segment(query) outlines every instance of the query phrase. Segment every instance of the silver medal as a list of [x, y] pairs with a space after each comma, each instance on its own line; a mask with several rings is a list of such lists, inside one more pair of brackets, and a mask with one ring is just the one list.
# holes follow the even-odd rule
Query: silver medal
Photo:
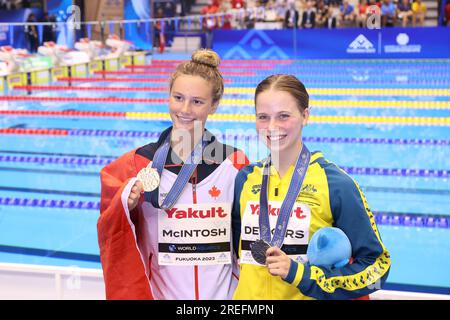
[[160, 182], [160, 178], [158, 173], [156, 169], [151, 167], [152, 166], [147, 166], [139, 171], [138, 176], [137, 174], [137, 179], [142, 182], [143, 186], [145, 192], [150, 192], [154, 190], [159, 186]]
[[258, 239], [250, 245], [251, 253], [254, 260], [258, 263], [262, 265], [266, 265], [266, 254], [267, 250], [271, 247], [266, 241], [259, 239]]

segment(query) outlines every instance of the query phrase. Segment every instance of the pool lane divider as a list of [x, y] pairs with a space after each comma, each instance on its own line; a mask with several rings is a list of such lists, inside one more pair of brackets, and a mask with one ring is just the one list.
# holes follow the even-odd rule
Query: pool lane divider
[[118, 87], [96, 86], [92, 86], [88, 87], [82, 86], [53, 85], [15, 85], [14, 88], [16, 90], [25, 90], [30, 91], [35, 90], [35, 91], [39, 90], [48, 91], [117, 91], [121, 92], [128, 91], [134, 92], [136, 91], [141, 92], [139, 91], [150, 92], [167, 92], [169, 88], [165, 87]]
[[14, 246], [0, 245], [0, 252], [14, 254], [20, 254], [28, 256], [35, 256], [49, 258], [67, 259], [71, 260], [93, 262], [100, 262], [100, 256], [96, 254], [89, 254], [74, 252], [60, 251], [44, 249], [24, 247]]
[[[308, 88], [309, 95], [346, 95], [381, 96], [450, 96], [450, 89], [387, 89], [365, 88]], [[54, 85], [15, 85], [13, 89], [30, 91], [33, 90], [42, 90], [49, 91], [53, 90], [64, 91], [127, 91], [135, 92], [133, 91], [165, 92], [169, 91], [167, 87], [128, 87], [122, 86], [118, 87], [104, 86], [92, 86], [88, 87], [82, 86]], [[253, 97], [255, 90], [254, 88], [238, 87], [229, 87], [225, 89], [225, 94], [246, 94]]]
[[110, 117], [117, 118], [126, 118], [127, 112], [115, 112], [101, 111], [103, 112], [95, 111], [89, 111], [67, 110], [56, 111], [52, 110], [0, 110], [0, 115], [9, 116], [7, 115], [20, 116], [48, 117], [70, 117], [74, 118], [79, 117], [105, 118], [103, 117], [110, 118]]
[[33, 128], [0, 128], [0, 134], [26, 135], [39, 135], [60, 136], [65, 136], [69, 135], [69, 130], [65, 129], [53, 129]]
[[[145, 82], [164, 83], [168, 84], [169, 80], [165, 77], [158, 78], [152, 77], [127, 78], [107, 77], [104, 76], [100, 77], [58, 77], [56, 81], [77, 82], [81, 82], [85, 83], [92, 82], [139, 82], [143, 83]], [[254, 88], [258, 83], [258, 81], [246, 79], [245, 80], [225, 78], [223, 83], [232, 83], [235, 85], [248, 85]], [[342, 85], [349, 84], [353, 84], [353, 82], [348, 82], [328, 80], [309, 80], [310, 86], [312, 87], [316, 84], [320, 84], [322, 85], [327, 84], [331, 86], [338, 84]], [[390, 84], [395, 85], [399, 84], [393, 81], [379, 80], [374, 80], [370, 82], [373, 85], [381, 85], [385, 87]], [[450, 82], [446, 81], [441, 81], [432, 85], [437, 86], [443, 86], [447, 87]], [[412, 81], [409, 85], [418, 85], [423, 86], [426, 84], [421, 81]]]
[[[357, 108], [386, 109], [429, 109], [450, 110], [450, 101], [392, 101], [350, 100], [323, 100], [311, 99], [310, 106], [314, 108], [335, 108], [346, 109]], [[142, 98], [120, 97], [66, 97], [62, 96], [56, 97], [48, 97], [24, 95], [6, 95], [0, 97], [0, 101], [23, 101], [46, 102], [68, 102], [91, 103], [138, 103], [161, 104], [168, 104], [169, 100], [167, 97], [163, 98]], [[225, 107], [242, 108], [254, 108], [253, 99], [221, 99], [221, 106]]]
[[79, 166], [84, 165], [84, 166], [97, 165], [104, 166], [112, 162], [115, 159], [99, 157], [94, 158], [90, 157], [80, 157], [58, 156], [39, 156], [11, 155], [0, 155], [0, 162], [25, 163], [45, 164], [66, 165], [75, 165]]
[[[80, 129], [58, 129], [36, 128], [0, 128], [0, 134], [23, 135], [38, 135], [61, 136], [103, 137], [122, 137], [145, 138], [153, 138], [157, 139], [160, 135], [160, 131], [143, 131], [121, 130]], [[400, 145], [412, 145], [435, 146], [450, 146], [450, 140], [438, 139], [406, 139], [384, 138], [371, 138], [349, 137], [303, 137], [303, 142], [322, 143], [340, 143], [363, 144], [377, 144]], [[224, 134], [215, 136], [222, 140], [258, 140], [258, 135], [234, 134]]]
[[[39, 156], [17, 155], [0, 155], [0, 162], [19, 163], [47, 164], [62, 165], [93, 166], [104, 166], [115, 160], [108, 157], [84, 157], [62, 156]], [[445, 179], [450, 178], [450, 170], [430, 169], [393, 168], [363, 167], [341, 166], [340, 168], [351, 175], [361, 175], [384, 176], [410, 177], [431, 178], [441, 178]], [[4, 168], [4, 170], [8, 170], [8, 168]]]
[[412, 227], [442, 228], [445, 229], [450, 228], [450, 216], [429, 214], [414, 214], [386, 212], [374, 212], [375, 220], [378, 225], [382, 225]]
[[[108, 75], [128, 75], [126, 76], [133, 75], [162, 75], [169, 76], [174, 72], [172, 71], [144, 71], [138, 70], [140, 71], [120, 70], [113, 71], [111, 70], [98, 70], [93, 72], [95, 73], [93, 74]], [[244, 72], [243, 72], [222, 71], [222, 75], [225, 76], [257, 76], [257, 72], [248, 72], [250, 71]]]
[[[413, 214], [390, 212], [373, 212], [377, 224], [382, 225], [400, 226], [419, 227], [442, 228], [450, 228], [450, 216], [430, 214]], [[5, 206], [15, 206], [35, 208], [37, 207], [42, 208], [72, 209], [93, 210], [99, 211], [100, 207], [100, 201], [65, 200], [24, 198], [10, 197], [0, 197], [0, 205]]]
[[[145, 82], [149, 82], [164, 83], [168, 84], [169, 82], [170, 81], [166, 78], [168, 77], [160, 78], [127, 78], [95, 77], [58, 77], [57, 79], [58, 81], [77, 82], [86, 82], [84, 83], [91, 82], [141, 82], [139, 83]], [[234, 82], [230, 79], [224, 79], [225, 84], [226, 83], [231, 83]]]
[[[100, 70], [94, 71], [94, 74], [101, 75], [134, 76], [132, 75], [159, 75], [168, 77], [172, 75], [175, 69], [163, 70], [144, 70], [128, 69], [126, 70]], [[336, 80], [346, 80], [345, 71], [336, 71], [332, 73], [326, 71], [297, 69], [299, 71], [293, 71], [291, 67], [284, 69], [290, 73], [296, 72], [300, 74], [300, 77], [306, 80], [311, 78], [315, 79], [320, 78], [326, 78]], [[260, 77], [265, 78], [275, 72], [267, 70], [262, 72], [250, 71], [233, 71], [221, 70], [221, 74], [225, 77]], [[449, 74], [431, 74], [425, 77], [425, 79], [433, 81], [437, 80], [439, 81], [448, 79]], [[423, 79], [423, 77], [415, 76], [413, 74], [412, 78]], [[275, 73], [282, 73], [282, 70], [278, 69]], [[383, 79], [383, 76], [378, 76], [377, 79]], [[239, 67], [234, 68], [239, 70]]]
[[100, 202], [96, 201], [86, 201], [68, 200], [58, 199], [60, 200], [50, 199], [37, 199], [27, 198], [5, 197], [0, 197], [0, 205], [11, 206], [19, 206], [49, 208], [61, 208], [74, 209], [99, 210], [100, 206]]
[[[397, 100], [347, 100], [325, 99], [311, 99], [309, 103], [310, 107], [323, 108], [371, 108], [394, 109], [450, 109], [450, 101], [419, 101]], [[243, 107], [254, 108], [254, 99], [228, 99], [226, 98], [221, 100], [221, 106], [239, 106]]]
[[28, 188], [12, 187], [8, 187], [0, 186], [0, 190], [3, 191], [16, 192], [21, 194], [26, 193], [32, 193], [49, 194], [60, 195], [71, 196], [92, 197], [98, 198], [102, 195], [100, 193], [88, 192], [71, 191], [57, 190], [44, 189]]
[[[97, 111], [57, 110], [0, 110], [0, 116], [17, 116], [48, 117], [93, 118], [120, 118], [128, 120], [157, 121], [170, 121], [170, 117], [168, 113], [164, 112], [119, 112]], [[323, 116], [311, 115], [309, 122], [312, 124], [316, 123], [343, 124], [360, 124], [383, 125], [442, 126], [450, 126], [450, 117], [399, 117], [393, 116], [389, 117], [385, 116]], [[255, 123], [255, 114], [211, 114], [208, 119], [209, 121], [222, 122], [242, 122]]]
[[99, 103], [103, 102], [114, 103], [155, 103], [168, 104], [168, 98], [137, 98], [115, 97], [51, 97], [29, 96], [14, 96], [8, 95], [6, 96], [0, 96], [0, 101], [25, 101], [48, 102], [74, 102]]
[[[167, 76], [159, 78], [151, 77], [125, 78], [109, 77], [103, 76], [101, 77], [58, 77], [56, 81], [79, 82], [87, 83], [90, 82], [143, 82], [168, 83]], [[242, 79], [243, 78], [235, 79], [225, 78], [223, 83], [232, 83], [236, 85], [248, 85], [254, 87], [258, 84], [258, 81], [246, 78]], [[308, 81], [308, 82], [312, 88], [315, 84], [328, 85], [333, 86], [337, 84], [342, 85], [349, 84], [353, 84], [353, 82], [347, 82], [335, 80], [320, 80], [313, 79]], [[373, 85], [381, 85], [385, 87], [390, 84], [393, 85], [398, 85], [398, 83], [394, 81], [380, 80], [374, 80], [370, 83]], [[433, 83], [430, 85], [442, 87], [443, 86], [447, 87], [450, 81], [446, 81], [446, 77], [445, 80], [440, 80]], [[409, 85], [416, 85], [423, 86], [425, 83], [419, 80], [411, 80]]]
[[[450, 117], [421, 117], [371, 116], [327, 116], [311, 115], [308, 122], [312, 124], [317, 123], [344, 124], [368, 124], [391, 125], [409, 125], [432, 126], [450, 126]], [[246, 122], [255, 123], [255, 114], [213, 114], [208, 117], [208, 121], [229, 122]], [[150, 120], [169, 121], [170, 117], [168, 113], [136, 112], [126, 112], [126, 119], [131, 120]]]
[[[289, 65], [300, 60], [286, 59], [278, 60], [270, 59], [266, 59], [262, 60], [258, 59], [225, 59], [221, 61], [220, 66], [225, 65], [230, 65], [235, 67], [239, 67], [239, 65], [259, 65], [263, 64], [274, 65]], [[173, 65], [177, 66], [178, 64], [187, 61], [180, 59], [167, 59], [162, 60], [156, 59], [152, 61], [152, 65]], [[333, 60], [328, 60], [329, 62]], [[351, 60], [346, 60], [349, 61]]]
[[[219, 67], [219, 71], [220, 69], [223, 74], [223, 70], [234, 69], [232, 70], [240, 69], [263, 70], [272, 70], [277, 66], [265, 64], [261, 65], [242, 64], [237, 66], [235, 65], [223, 64], [225, 65], [220, 64]], [[139, 70], [141, 69], [148, 70], [160, 69], [174, 71], [177, 66], [177, 64], [156, 64], [154, 65], [126, 65], [125, 67], [126, 69]]]

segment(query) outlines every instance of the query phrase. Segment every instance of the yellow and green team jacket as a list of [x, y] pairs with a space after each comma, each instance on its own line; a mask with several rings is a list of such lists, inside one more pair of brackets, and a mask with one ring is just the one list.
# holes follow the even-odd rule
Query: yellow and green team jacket
[[[233, 299], [352, 299], [367, 295], [379, 289], [388, 276], [390, 265], [390, 256], [383, 244], [372, 213], [361, 190], [356, 182], [334, 164], [326, 160], [320, 152], [313, 152], [302, 189], [293, 208], [289, 221], [282, 250], [291, 258], [291, 267], [288, 275], [284, 281], [281, 277], [270, 275], [265, 266], [260, 265], [253, 260], [250, 250], [250, 244], [259, 238], [259, 201], [262, 179], [263, 163], [259, 162], [250, 165], [241, 170], [236, 177], [232, 224], [233, 230], [233, 247], [237, 248], [240, 265], [240, 278]], [[352, 263], [340, 268], [319, 267], [308, 264], [306, 254], [309, 240], [318, 229], [331, 226], [339, 228], [348, 236], [352, 246]], [[288, 189], [294, 167], [292, 165], [281, 180], [275, 169], [271, 166], [268, 193], [270, 226], [273, 234], [280, 207]]]

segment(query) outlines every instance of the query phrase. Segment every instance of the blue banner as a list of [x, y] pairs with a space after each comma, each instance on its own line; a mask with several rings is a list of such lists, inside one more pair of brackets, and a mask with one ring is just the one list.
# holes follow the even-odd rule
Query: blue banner
[[90, 40], [92, 36], [92, 24], [87, 24], [86, 27], [87, 36]]
[[405, 59], [412, 58], [450, 58], [450, 33], [448, 28], [442, 27], [428, 28], [386, 28], [378, 30], [360, 29], [338, 29], [282, 30], [215, 30], [213, 35], [214, 39], [214, 49], [225, 59], [352, 59], [401, 58]]
[[[15, 48], [28, 49], [29, 48], [25, 34], [25, 30], [24, 26], [2, 26], [0, 29], [0, 45], [9, 45]], [[31, 8], [33, 9], [6, 10], [0, 10], [0, 22], [4, 23], [11, 22], [16, 22], [25, 23], [30, 13], [34, 13], [37, 23], [42, 17], [42, 9]]]
[[[130, 23], [128, 27], [125, 30], [125, 39], [132, 42], [136, 48], [147, 50], [151, 49], [152, 47], [151, 31], [149, 27], [142, 23], [139, 25], [135, 23]], [[125, 20], [139, 20], [150, 19], [150, 2], [147, 0], [125, 0], [124, 5], [124, 16]]]
[[4, 26], [0, 26], [0, 46], [9, 45], [10, 45], [11, 37], [11, 32], [9, 31], [13, 29], [6, 25]]
[[39, 43], [39, 44], [43, 43], [43, 25], [38, 25], [37, 28]]
[[213, 49], [220, 54], [222, 59], [292, 59], [295, 55], [293, 41], [293, 30], [276, 30], [266, 31], [253, 29], [251, 30], [213, 30]]
[[397, 28], [396, 30], [388, 29], [382, 31], [381, 38], [381, 55], [385, 58], [450, 58], [450, 28], [438, 27], [433, 28], [427, 27], [425, 28]]
[[114, 32], [115, 26], [113, 22], [110, 22], [109, 25], [109, 34], [114, 35], [112, 34], [116, 34]]

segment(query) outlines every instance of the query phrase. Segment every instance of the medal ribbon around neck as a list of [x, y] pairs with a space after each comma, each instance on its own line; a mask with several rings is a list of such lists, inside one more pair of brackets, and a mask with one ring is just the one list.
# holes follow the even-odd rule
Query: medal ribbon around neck
[[[204, 133], [201, 140], [195, 146], [191, 154], [183, 165], [173, 185], [161, 205], [159, 203], [159, 187], [152, 191], [144, 193], [145, 200], [152, 203], [153, 207], [164, 210], [171, 209], [178, 199], [187, 183], [194, 172], [200, 160], [201, 162], [203, 150], [206, 144], [205, 133]], [[156, 151], [152, 164], [152, 168], [156, 169], [160, 177], [162, 176], [162, 172], [170, 149], [170, 140], [171, 134], [168, 134], [162, 145]]]
[[255, 250], [252, 250], [252, 255], [259, 256], [257, 262], [264, 264], [265, 262], [265, 253], [256, 251], [267, 249], [270, 246], [276, 246], [281, 249], [284, 240], [290, 215], [294, 204], [299, 194], [308, 168], [311, 155], [307, 147], [303, 144], [301, 152], [297, 160], [286, 196], [282, 203], [276, 225], [273, 237], [271, 237], [268, 204], [268, 183], [270, 172], [270, 156], [264, 165], [263, 170], [262, 184], [260, 194], [259, 228], [260, 232], [260, 240], [255, 241]]

